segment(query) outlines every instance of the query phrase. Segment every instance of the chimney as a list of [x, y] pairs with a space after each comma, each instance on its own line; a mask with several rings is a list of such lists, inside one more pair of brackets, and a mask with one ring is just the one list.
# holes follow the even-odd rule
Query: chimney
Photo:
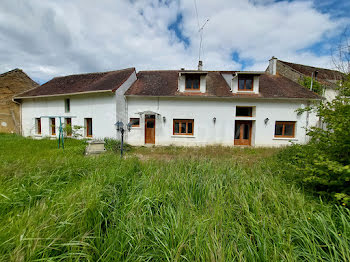
[[272, 57], [269, 61], [269, 73], [272, 75], [276, 75], [277, 71], [277, 58], [273, 56]]
[[199, 59], [198, 66], [198, 70], [201, 71], [203, 66], [203, 62], [200, 60]]

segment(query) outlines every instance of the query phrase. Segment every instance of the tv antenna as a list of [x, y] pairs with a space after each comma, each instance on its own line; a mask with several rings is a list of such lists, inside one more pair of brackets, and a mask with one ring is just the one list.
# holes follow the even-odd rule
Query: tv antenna
[[208, 18], [199, 30], [200, 31], [198, 31], [200, 35], [200, 39], [199, 54], [199, 62], [201, 59], [201, 52], [202, 48], [203, 34], [203, 30], [205, 26], [207, 23], [208, 21], [209, 23], [209, 19]]
[[202, 41], [203, 43], [203, 32], [205, 25], [209, 22], [209, 18], [206, 20], [202, 26], [200, 26], [198, 14], [197, 3], [196, 5], [196, 0], [194, 0], [195, 9], [197, 21], [198, 28], [198, 32], [200, 37], [199, 52], [199, 61], [201, 61]]

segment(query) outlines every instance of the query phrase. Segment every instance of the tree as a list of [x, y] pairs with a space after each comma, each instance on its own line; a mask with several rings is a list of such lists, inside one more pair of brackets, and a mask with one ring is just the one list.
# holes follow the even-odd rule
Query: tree
[[343, 82], [339, 85], [338, 94], [334, 100], [329, 102], [325, 101], [321, 101], [318, 105], [299, 110], [300, 114], [304, 111], [314, 111], [320, 119], [326, 126], [326, 128], [316, 127], [312, 127], [307, 130], [311, 139], [308, 145], [299, 148], [294, 158], [294, 163], [302, 173], [302, 178], [303, 182], [313, 187], [319, 192], [330, 194], [345, 205], [350, 203], [350, 74], [347, 74]]

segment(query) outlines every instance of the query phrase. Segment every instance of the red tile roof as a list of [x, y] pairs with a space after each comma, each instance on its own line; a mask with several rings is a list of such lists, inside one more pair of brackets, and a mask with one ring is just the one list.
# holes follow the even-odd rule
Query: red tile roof
[[74, 75], [59, 77], [54, 78], [48, 82], [36, 88], [20, 94], [16, 97], [17, 99], [22, 98], [31, 97], [46, 96], [50, 96], [67, 94], [78, 93], [92, 92], [107, 91], [114, 91], [118, 89], [130, 76], [134, 71], [135, 73], [135, 68], [129, 68], [120, 70], [107, 72], [97, 73], [93, 73]]
[[206, 78], [206, 93], [182, 92], [178, 92], [178, 79], [180, 71], [173, 70], [171, 71], [140, 71], [137, 75], [137, 79], [124, 95], [133, 96], [176, 96], [180, 97], [189, 96], [212, 97], [226, 97], [249, 98], [295, 98], [320, 99], [320, 97], [316, 94], [287, 78], [279, 75], [272, 75], [264, 74], [260, 76], [259, 85], [259, 94], [233, 94], [230, 90], [229, 86], [221, 74], [226, 73], [232, 74], [232, 71], [208, 71]]

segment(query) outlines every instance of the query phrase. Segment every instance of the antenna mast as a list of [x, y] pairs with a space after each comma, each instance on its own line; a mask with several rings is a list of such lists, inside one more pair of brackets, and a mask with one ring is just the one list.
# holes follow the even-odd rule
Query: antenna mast
[[206, 20], [204, 24], [200, 27], [199, 21], [198, 12], [196, 1], [197, 0], [194, 0], [195, 9], [197, 21], [198, 28], [198, 32], [200, 37], [199, 52], [199, 64], [202, 64], [201, 61], [202, 42], [203, 40], [203, 31], [205, 26], [209, 21], [209, 19]]
[[199, 61], [201, 61], [201, 52], [202, 46], [203, 34], [203, 30], [205, 26], [209, 20], [208, 18], [203, 25], [199, 30], [200, 31], [198, 31], [200, 35], [200, 39], [199, 52]]

